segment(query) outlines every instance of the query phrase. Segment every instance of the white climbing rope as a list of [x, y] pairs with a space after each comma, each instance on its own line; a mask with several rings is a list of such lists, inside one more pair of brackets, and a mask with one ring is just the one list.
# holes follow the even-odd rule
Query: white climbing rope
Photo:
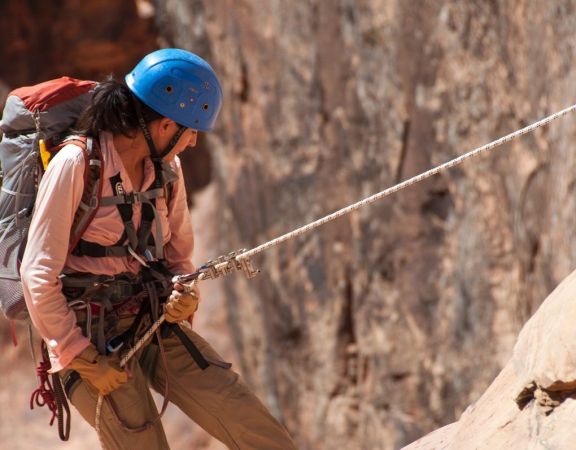
[[94, 427], [100, 443], [102, 450], [106, 450], [106, 447], [104, 439], [101, 433], [101, 416], [104, 397], [102, 394], [99, 394], [97, 400], [95, 416], [95, 425]]
[[493, 149], [503, 144], [523, 135], [531, 132], [567, 114], [576, 110], [576, 104], [573, 105], [546, 117], [532, 124], [489, 143], [476, 148], [456, 158], [422, 173], [337, 211], [299, 228], [249, 250], [241, 253], [236, 257], [237, 259], [248, 258], [286, 241], [295, 238], [339, 217], [350, 213], [362, 207], [419, 182], [441, 172], [457, 165], [468, 159]]

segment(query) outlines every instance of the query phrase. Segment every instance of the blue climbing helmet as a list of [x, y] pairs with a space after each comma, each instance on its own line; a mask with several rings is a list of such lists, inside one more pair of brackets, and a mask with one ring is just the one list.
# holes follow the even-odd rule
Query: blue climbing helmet
[[198, 56], [185, 50], [168, 48], [155, 51], [145, 56], [125, 78], [126, 83], [134, 95], [150, 108], [184, 127], [204, 131], [210, 131], [213, 127], [222, 104], [222, 90], [218, 79], [212, 67], [204, 60]]

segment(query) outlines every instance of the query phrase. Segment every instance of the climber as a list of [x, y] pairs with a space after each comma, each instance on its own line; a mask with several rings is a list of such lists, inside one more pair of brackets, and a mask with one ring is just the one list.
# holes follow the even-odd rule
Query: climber
[[[149, 387], [160, 393], [204, 429], [232, 449], [292, 449], [296, 447], [287, 432], [207, 342], [185, 324], [198, 308], [199, 294], [197, 287], [170, 282], [174, 274], [192, 273], [193, 236], [178, 153], [195, 145], [198, 132], [212, 130], [222, 102], [221, 86], [212, 68], [200, 57], [179, 49], [162, 49], [145, 56], [122, 82], [109, 78], [96, 86], [89, 108], [84, 111], [76, 127], [79, 135], [55, 155], [41, 181], [21, 269], [26, 304], [34, 325], [48, 347], [52, 372], [59, 374], [69, 401], [92, 426], [97, 425], [102, 445], [109, 449], [169, 449]], [[70, 230], [83, 193], [85, 161], [79, 139], [91, 138], [102, 152], [102, 193], [96, 214], [72, 252], [68, 251]], [[121, 369], [120, 357], [164, 311], [167, 325]], [[96, 409], [98, 395], [105, 396], [101, 411]]]

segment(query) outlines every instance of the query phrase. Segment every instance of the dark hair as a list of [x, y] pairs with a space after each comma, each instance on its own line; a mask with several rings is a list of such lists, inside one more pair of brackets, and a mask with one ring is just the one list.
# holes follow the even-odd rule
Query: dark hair
[[147, 106], [134, 96], [125, 83], [115, 80], [112, 75], [97, 85], [89, 106], [83, 112], [79, 118], [75, 128], [76, 132], [94, 137], [98, 136], [100, 131], [108, 131], [114, 134], [121, 134], [129, 137], [133, 136], [135, 131], [139, 129], [138, 118], [135, 101], [139, 104], [142, 114], [146, 123], [164, 117]]

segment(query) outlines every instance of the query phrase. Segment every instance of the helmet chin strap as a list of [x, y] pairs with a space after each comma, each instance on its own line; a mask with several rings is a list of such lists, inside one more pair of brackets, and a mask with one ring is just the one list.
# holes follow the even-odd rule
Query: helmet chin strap
[[171, 139], [166, 147], [162, 153], [161, 152], [160, 158], [163, 158], [170, 153], [170, 152], [174, 147], [175, 146], [186, 129], [187, 128], [180, 125], [178, 125], [178, 129]]
[[147, 125], [143, 116], [140, 104], [137, 98], [133, 96], [133, 99], [137, 115], [139, 126], [144, 136], [148, 146], [152, 161], [162, 161], [163, 158], [170, 153], [186, 129], [184, 126], [178, 125], [179, 128], [173, 136], [164, 150], [160, 154], [155, 145]]

